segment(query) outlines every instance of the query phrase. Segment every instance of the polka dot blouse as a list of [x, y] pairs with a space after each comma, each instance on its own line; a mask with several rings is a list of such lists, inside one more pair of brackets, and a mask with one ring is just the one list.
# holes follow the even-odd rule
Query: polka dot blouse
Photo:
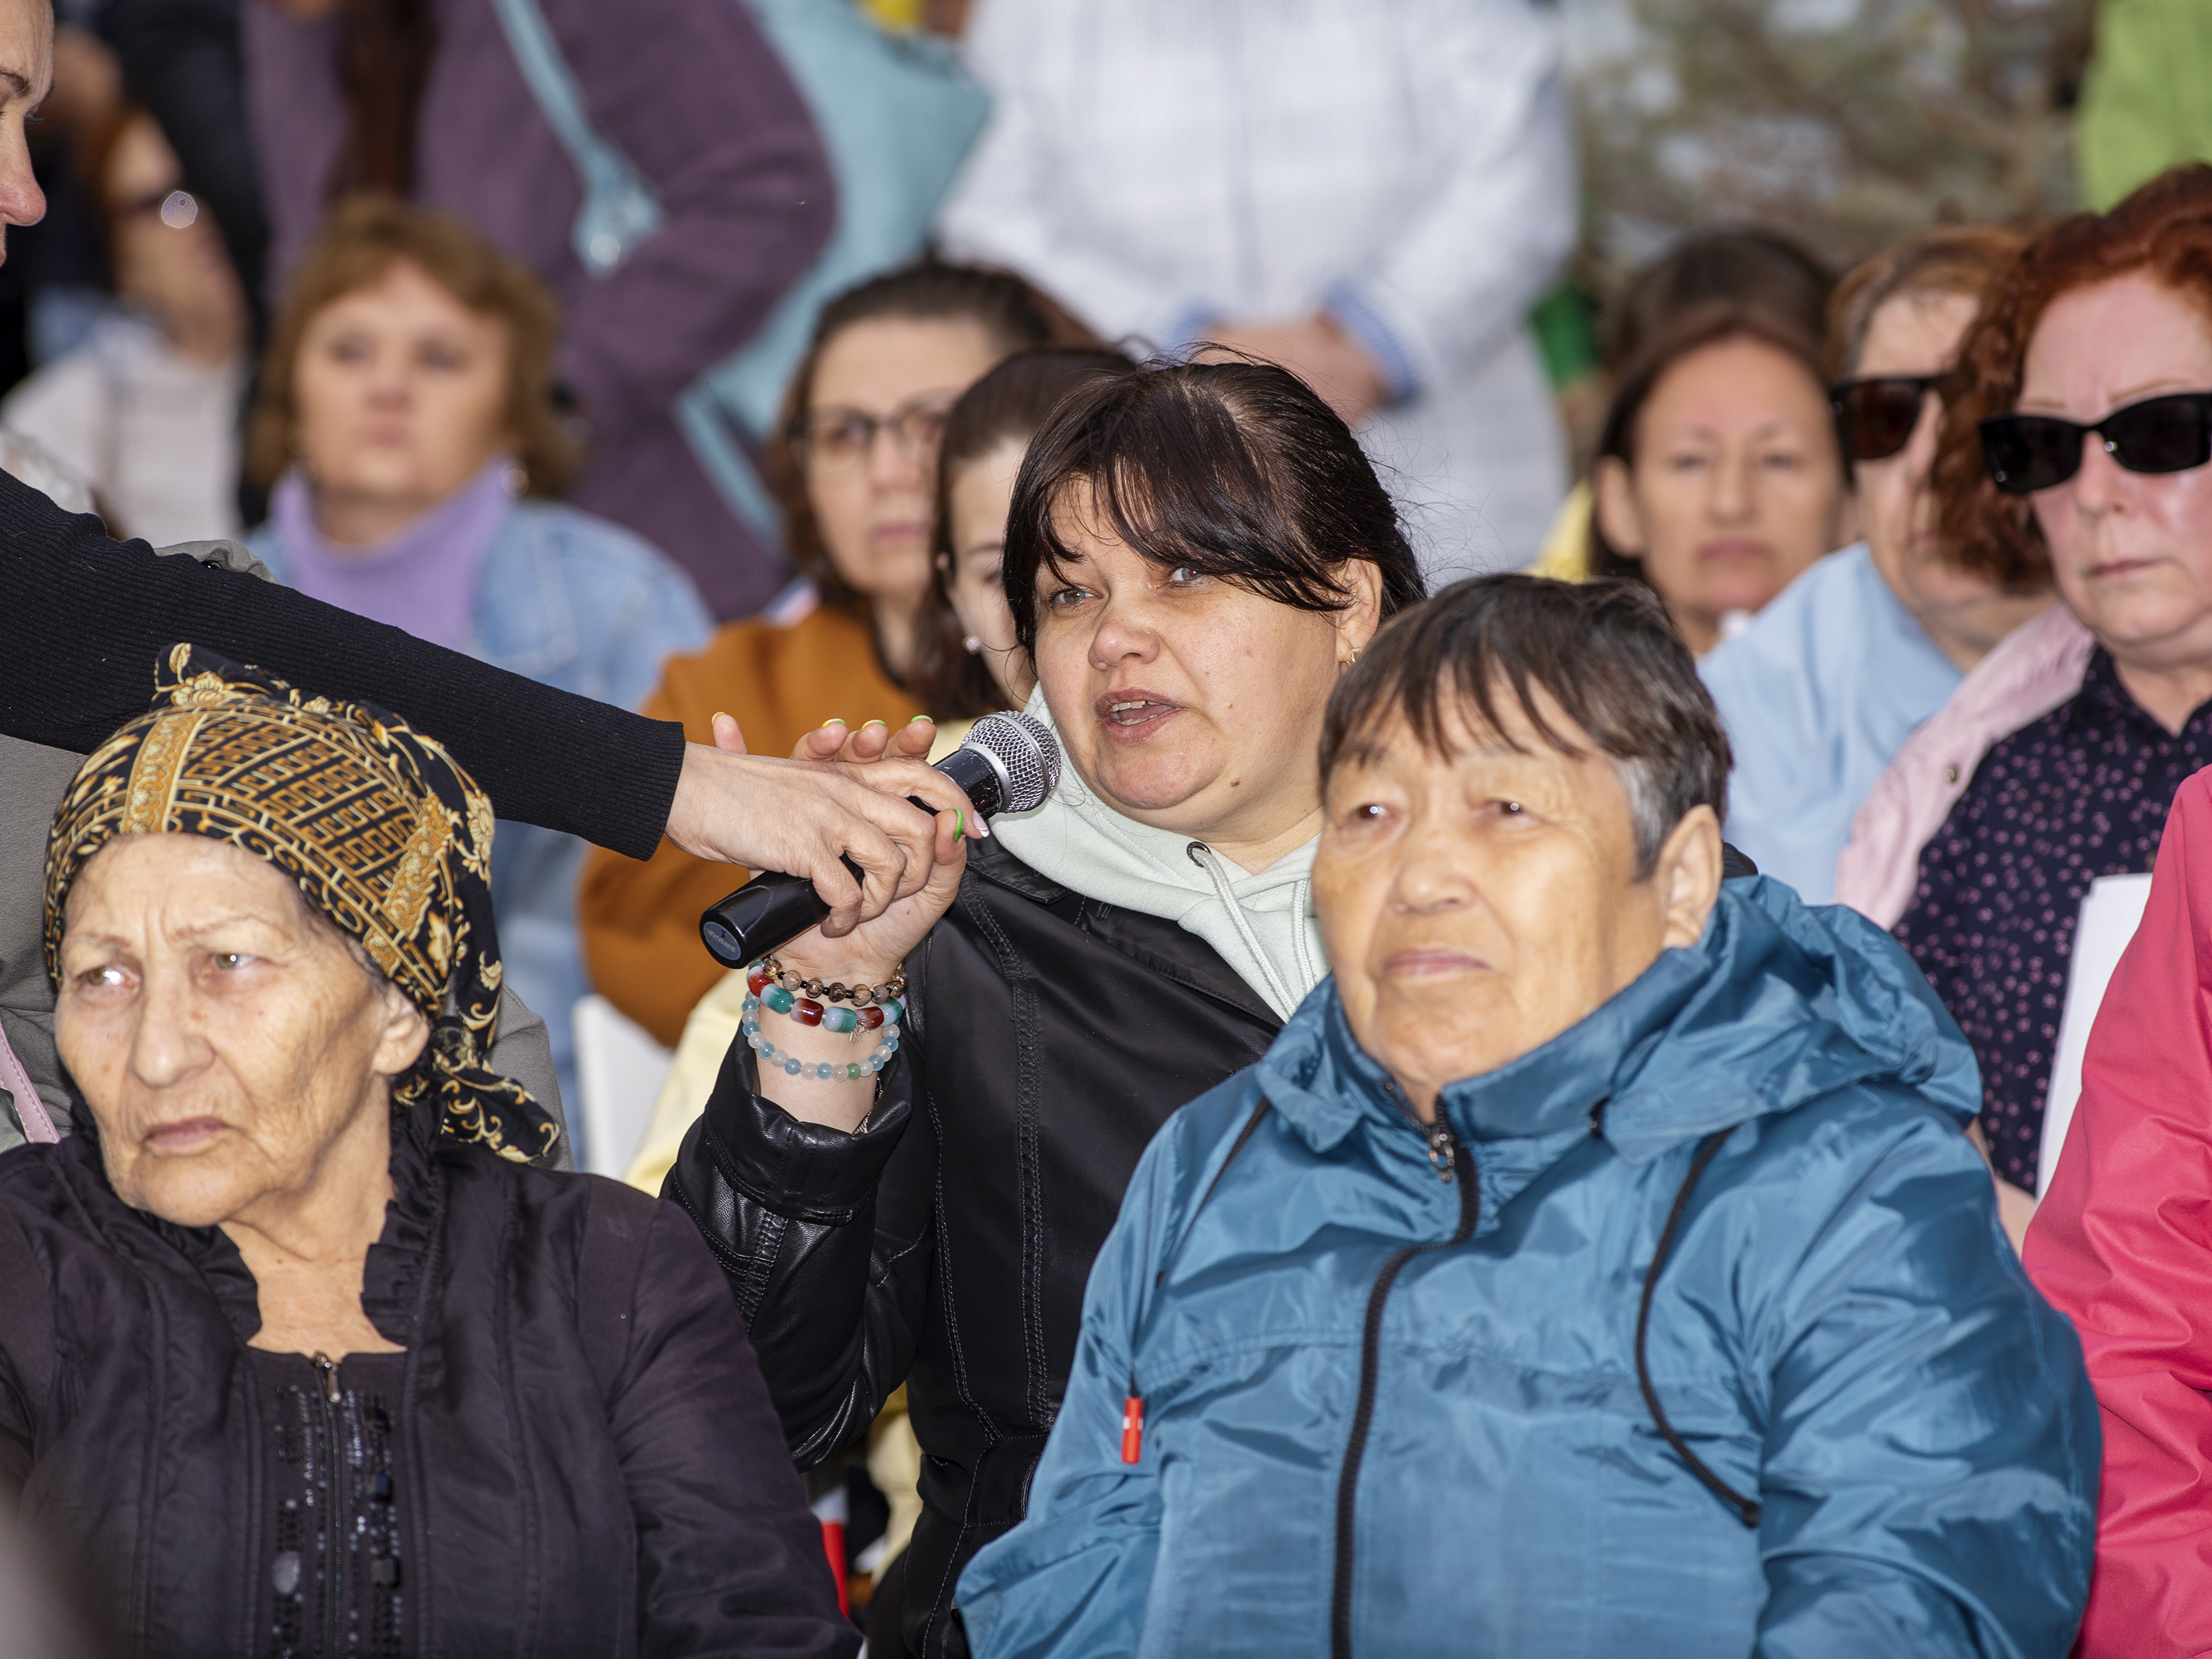
[[1983, 1082], [1982, 1126], [1998, 1174], [2032, 1191], [2036, 1179], [2045, 1098], [2057, 1042], [2081, 902], [2093, 880], [2103, 876], [2149, 871], [2179, 782], [2212, 762], [2212, 703], [2197, 709], [2179, 737], [2168, 733], [2125, 693], [2108, 654], [2094, 652], [2080, 692], [2067, 703], [1995, 745], [1977, 769], [1966, 792], [1922, 854], [1917, 896], [1895, 930], [1963, 1030], [1978, 1060]]

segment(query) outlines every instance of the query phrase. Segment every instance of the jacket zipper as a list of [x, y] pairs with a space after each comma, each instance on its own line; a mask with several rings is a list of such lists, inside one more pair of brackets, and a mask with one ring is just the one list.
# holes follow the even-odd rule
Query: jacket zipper
[[1458, 1227], [1448, 1239], [1401, 1248], [1385, 1261], [1370, 1291], [1365, 1314], [1356, 1409], [1349, 1431], [1337, 1493], [1334, 1563], [1331, 1615], [1332, 1659], [1351, 1659], [1352, 1650], [1352, 1601], [1355, 1565], [1354, 1529], [1358, 1481], [1377, 1394], [1380, 1337], [1387, 1299], [1402, 1270], [1413, 1258], [1461, 1244], [1471, 1237], [1480, 1219], [1480, 1200], [1479, 1183], [1470, 1152], [1453, 1135], [1440, 1114], [1426, 1137], [1428, 1157], [1445, 1182], [1457, 1181], [1462, 1199]]
[[341, 1399], [337, 1364], [319, 1351], [312, 1357], [320, 1385], [318, 1390], [323, 1419], [326, 1495], [323, 1520], [324, 1574], [324, 1654], [326, 1659], [335, 1659], [340, 1651], [341, 1618], [340, 1601], [342, 1579], [340, 1558], [344, 1540], [338, 1515], [341, 1425], [338, 1407]]

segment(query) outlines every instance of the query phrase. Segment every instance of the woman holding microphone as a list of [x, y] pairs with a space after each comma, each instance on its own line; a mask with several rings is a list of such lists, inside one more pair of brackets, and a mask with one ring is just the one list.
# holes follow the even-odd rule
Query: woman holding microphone
[[[902, 1381], [922, 1449], [924, 1510], [908, 1553], [902, 1624], [908, 1646], [926, 1656], [965, 1653], [951, 1586], [972, 1553], [1016, 1522], [1072, 1364], [1085, 1279], [1145, 1145], [1175, 1108], [1256, 1059], [1325, 970], [1308, 879], [1321, 821], [1316, 747], [1328, 692], [1383, 619], [1421, 598], [1420, 578], [1390, 501], [1343, 421], [1287, 371], [1240, 362], [1132, 370], [1079, 392], [1036, 435], [1021, 468], [1007, 527], [1004, 587], [1065, 758], [1058, 790], [1035, 812], [1000, 819], [916, 893], [837, 940], [806, 933], [765, 964], [746, 1028], [665, 1188], [700, 1223], [733, 1286], [796, 1457], [811, 1465], [860, 1434]], [[814, 983], [872, 987], [884, 1023], [851, 1024], [809, 989]]]

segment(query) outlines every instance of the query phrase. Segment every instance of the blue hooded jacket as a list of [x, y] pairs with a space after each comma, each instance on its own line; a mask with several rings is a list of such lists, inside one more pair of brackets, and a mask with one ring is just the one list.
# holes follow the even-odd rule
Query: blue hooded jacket
[[[1468, 1655], [2064, 1656], [2081, 1613], [2093, 1559], [2100, 1446], [2096, 1407], [2074, 1333], [2031, 1286], [1998, 1225], [1990, 1173], [1962, 1133], [1981, 1098], [1972, 1053], [1917, 969], [1888, 937], [1847, 909], [1812, 909], [1763, 878], [1727, 884], [1699, 945], [1668, 951], [1633, 984], [1564, 1035], [1510, 1065], [1443, 1091], [1449, 1139], [1431, 1137], [1347, 1030], [1332, 980], [1309, 997], [1263, 1060], [1183, 1109], [1150, 1146], [1090, 1280], [1075, 1370], [1019, 1527], [981, 1552], [962, 1579], [960, 1604], [978, 1655]], [[1711, 1156], [1690, 1187], [1651, 1297], [1644, 1358], [1680, 1449], [1663, 1437], [1638, 1383], [1637, 1328], [1649, 1270], [1701, 1146]], [[1755, 1522], [1692, 1472], [1684, 1449], [1757, 1510]], [[1124, 1401], [1144, 1402], [1138, 1461], [1124, 1462]]]

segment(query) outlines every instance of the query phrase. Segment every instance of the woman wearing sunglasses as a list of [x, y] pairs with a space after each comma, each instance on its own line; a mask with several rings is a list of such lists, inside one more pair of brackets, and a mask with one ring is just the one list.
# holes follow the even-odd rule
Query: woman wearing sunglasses
[[2018, 234], [1992, 227], [1939, 228], [1898, 244], [1849, 273], [1832, 301], [1826, 356], [1833, 409], [1863, 540], [1815, 563], [1765, 609], [1744, 634], [1719, 646], [1700, 665], [1735, 753], [1727, 836], [1767, 873], [1790, 883], [1810, 902], [1827, 903], [1854, 812], [1901, 743], [1947, 701], [1963, 677], [2007, 634], [2051, 602], [2047, 581], [2039, 578], [2020, 591], [1951, 561], [1937, 532], [1928, 479], [1940, 414], [1940, 386], [1986, 289], [2022, 243]]
[[2047, 1086], [2081, 899], [2097, 877], [2149, 870], [2179, 784], [2212, 760], [2212, 167], [2170, 172], [2104, 216], [2065, 220], [2033, 240], [1999, 280], [1965, 342], [1933, 475], [1943, 532], [1960, 562], [1995, 576], [2045, 568], [2086, 638], [2075, 684], [2057, 623], [2038, 623], [2018, 636], [2040, 661], [2014, 662], [2010, 641], [1961, 687], [1954, 707], [2008, 675], [2033, 692], [2014, 726], [1960, 769], [1964, 790], [1919, 854], [1913, 896], [1895, 927], [1974, 1045], [1984, 1082], [1983, 1128], [1999, 1179], [2033, 1191]]

